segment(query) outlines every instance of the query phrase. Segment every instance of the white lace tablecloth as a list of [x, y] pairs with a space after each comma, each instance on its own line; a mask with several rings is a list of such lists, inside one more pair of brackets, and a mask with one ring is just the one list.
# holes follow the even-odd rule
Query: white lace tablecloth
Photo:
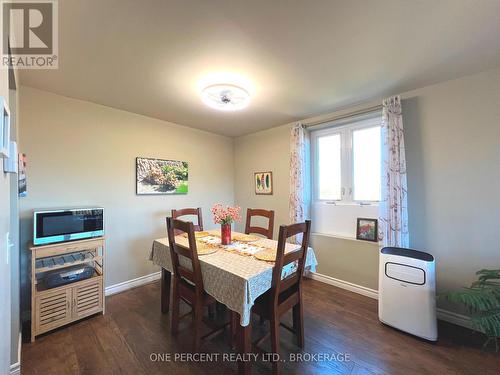
[[[262, 261], [248, 255], [243, 255], [225, 250], [227, 247], [221, 246], [217, 252], [199, 256], [205, 291], [230, 309], [240, 314], [242, 326], [248, 326], [250, 319], [251, 309], [257, 297], [261, 295], [271, 288], [273, 263]], [[173, 271], [167, 237], [154, 240], [149, 259], [155, 264], [171, 272]], [[317, 261], [313, 249], [309, 248], [306, 257], [305, 269], [314, 272], [317, 265]], [[262, 238], [247, 245], [276, 249], [277, 241]], [[294, 272], [293, 265], [288, 266], [292, 266], [284, 270], [282, 278]], [[288, 252], [297, 249], [299, 245], [287, 244], [285, 251]], [[187, 243], [187, 238], [178, 235], [177, 240], [179, 244]], [[239, 245], [229, 247], [238, 250]], [[216, 234], [217, 230], [209, 232]]]

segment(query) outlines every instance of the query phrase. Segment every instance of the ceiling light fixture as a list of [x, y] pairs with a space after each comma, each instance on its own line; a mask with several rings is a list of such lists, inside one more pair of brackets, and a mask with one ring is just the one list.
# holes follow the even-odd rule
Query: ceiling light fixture
[[218, 110], [229, 111], [234, 111], [243, 109], [248, 106], [250, 99], [249, 92], [239, 86], [228, 84], [216, 84], [205, 87], [201, 94], [203, 102], [210, 107]]

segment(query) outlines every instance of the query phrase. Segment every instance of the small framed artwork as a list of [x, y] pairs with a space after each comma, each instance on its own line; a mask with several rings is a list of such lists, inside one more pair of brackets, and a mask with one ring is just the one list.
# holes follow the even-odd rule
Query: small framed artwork
[[0, 101], [1, 109], [0, 107], [1, 112], [0, 127], [0, 157], [7, 158], [9, 157], [10, 137], [10, 112], [6, 100], [2, 97]]
[[19, 197], [23, 197], [27, 196], [27, 188], [26, 173], [27, 159], [26, 154], [22, 153], [19, 153], [18, 162], [19, 163], [18, 170], [18, 189]]
[[177, 194], [188, 194], [188, 163], [181, 161], [136, 157], [136, 195], [154, 195]]
[[255, 172], [254, 174], [255, 194], [258, 195], [272, 195], [273, 193], [273, 187], [272, 172], [268, 171], [269, 172]]
[[376, 242], [378, 241], [378, 220], [369, 218], [358, 218], [357, 221], [356, 239], [361, 240]]

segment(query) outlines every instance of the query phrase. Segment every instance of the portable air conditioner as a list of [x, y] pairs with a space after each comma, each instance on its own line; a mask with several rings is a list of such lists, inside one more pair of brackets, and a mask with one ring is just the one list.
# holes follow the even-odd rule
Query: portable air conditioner
[[437, 340], [436, 295], [435, 290], [435, 264], [434, 257], [427, 253], [403, 248], [387, 247], [381, 250], [379, 265], [379, 318], [381, 322], [405, 332], [433, 341]]

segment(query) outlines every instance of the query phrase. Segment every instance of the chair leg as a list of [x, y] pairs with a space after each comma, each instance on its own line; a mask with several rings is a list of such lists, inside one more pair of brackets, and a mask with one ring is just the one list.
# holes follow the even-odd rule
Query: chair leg
[[216, 309], [217, 313], [221, 312], [221, 313], [225, 311], [226, 307], [225, 305], [217, 301], [216, 302]]
[[230, 311], [230, 345], [233, 350], [237, 347], [237, 331], [239, 323], [238, 318], [238, 314], [232, 311]]
[[[278, 316], [273, 312], [270, 319], [271, 346], [272, 352], [275, 353], [279, 354], [279, 330], [280, 322]], [[272, 364], [273, 374], [274, 375], [278, 375], [279, 373], [279, 362], [273, 360]]]
[[194, 341], [193, 346], [194, 352], [198, 352], [200, 351], [201, 341], [201, 329], [203, 313], [203, 307], [201, 303], [200, 304], [196, 304], [193, 309], [194, 314], [193, 318], [194, 332]]
[[171, 330], [172, 334], [176, 335], [178, 331], [179, 319], [179, 311], [180, 305], [179, 307], [180, 300], [178, 290], [177, 280], [175, 279], [174, 278], [173, 289], [172, 308], [171, 315]]
[[170, 306], [171, 284], [171, 272], [166, 270], [167, 269], [162, 268], [161, 271], [161, 312], [164, 313], [168, 313], [169, 311]]
[[302, 303], [300, 302], [294, 306], [293, 309], [293, 328], [294, 328], [297, 340], [297, 344], [300, 348], [304, 348], [304, 333], [303, 312]]
[[208, 311], [208, 315], [210, 319], [213, 319], [215, 315], [215, 304], [211, 304], [207, 306]]

